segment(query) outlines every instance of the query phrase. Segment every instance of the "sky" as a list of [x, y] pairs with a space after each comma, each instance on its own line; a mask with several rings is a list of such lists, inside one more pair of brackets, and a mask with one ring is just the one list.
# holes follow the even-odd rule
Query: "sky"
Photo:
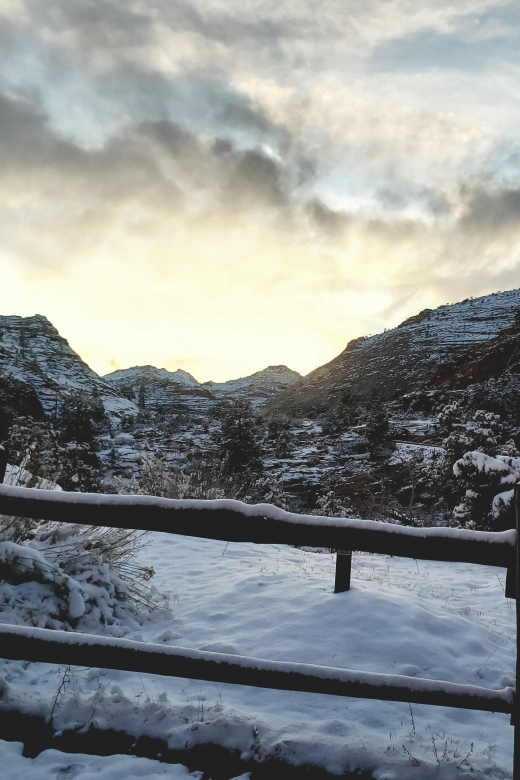
[[97, 373], [143, 364], [188, 371], [201, 381], [222, 381], [282, 363], [304, 374], [338, 355], [350, 339], [392, 327], [422, 309], [520, 285], [520, 5], [490, 0], [143, 0], [0, 0], [0, 314], [45, 314]]

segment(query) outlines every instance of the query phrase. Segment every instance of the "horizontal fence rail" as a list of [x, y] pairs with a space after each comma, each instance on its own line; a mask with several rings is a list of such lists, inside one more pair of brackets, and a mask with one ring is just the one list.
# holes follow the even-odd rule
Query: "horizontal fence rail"
[[157, 497], [72, 493], [15, 487], [0, 484], [0, 514], [101, 526], [163, 532], [232, 542], [273, 543], [301, 546], [328, 547], [332, 549], [361, 551], [427, 560], [474, 563], [507, 568], [515, 564], [516, 530], [486, 533], [452, 528], [416, 528], [353, 518], [333, 518], [294, 514], [268, 504], [250, 505], [227, 499], [207, 501], [166, 499]]
[[139, 642], [85, 634], [0, 624], [0, 650], [2, 657], [21, 660], [105, 668], [272, 689], [433, 705], [510, 714], [513, 710], [513, 689], [509, 687], [499, 690], [406, 676], [372, 673], [299, 663], [281, 662]]

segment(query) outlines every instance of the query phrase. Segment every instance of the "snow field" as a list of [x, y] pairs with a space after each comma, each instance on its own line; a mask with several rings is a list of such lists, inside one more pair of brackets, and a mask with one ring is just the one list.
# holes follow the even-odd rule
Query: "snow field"
[[[6, 780], [41, 780], [47, 778], [59, 778], [65, 780], [119, 780], [123, 777], [127, 780], [155, 780], [160, 777], [169, 780], [202, 780], [203, 772], [190, 773], [188, 769], [181, 765], [162, 764], [148, 759], [122, 755], [103, 757], [80, 754], [69, 754], [47, 749], [34, 759], [22, 757], [23, 744], [0, 741], [0, 756], [2, 760], [2, 777]], [[247, 780], [248, 774], [234, 780]]]
[[[237, 544], [152, 533], [149, 547], [140, 552], [140, 563], [156, 568], [155, 589], [166, 595], [172, 611], [167, 618], [128, 632], [125, 638], [233, 654], [443, 680], [498, 689], [513, 684], [515, 656], [514, 606], [503, 597], [505, 570], [488, 567], [418, 561], [355, 553], [351, 592], [333, 595], [335, 557], [276, 545]], [[74, 669], [71, 681], [59, 697], [52, 718], [57, 729], [89, 727], [123, 729], [136, 736], [144, 734], [165, 739], [173, 749], [211, 741], [260, 759], [275, 756], [294, 764], [309, 762], [335, 773], [367, 767], [378, 780], [436, 777], [446, 780], [471, 772], [472, 778], [511, 778], [513, 732], [508, 716], [444, 708], [268, 690], [112, 671]], [[49, 713], [64, 672], [59, 667], [5, 661], [2, 667], [9, 687], [0, 700], [0, 707], [18, 706], [30, 712]]]

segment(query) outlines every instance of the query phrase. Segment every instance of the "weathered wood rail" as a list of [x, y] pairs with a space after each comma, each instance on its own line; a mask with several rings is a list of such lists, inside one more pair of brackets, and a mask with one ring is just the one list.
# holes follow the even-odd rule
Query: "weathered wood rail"
[[[325, 547], [337, 550], [354, 550], [427, 560], [455, 561], [507, 568], [506, 596], [516, 598], [517, 628], [520, 622], [520, 573], [518, 529], [500, 533], [486, 533], [457, 529], [434, 528], [420, 529], [357, 519], [341, 519], [291, 514], [268, 504], [252, 506], [229, 500], [207, 501], [173, 500], [144, 496], [120, 496], [55, 492], [0, 485], [0, 513], [29, 518], [170, 533], [235, 542]], [[511, 714], [514, 727], [514, 778], [520, 777], [520, 708], [516, 688], [497, 690], [404, 676], [379, 674], [197, 651], [68, 632], [0, 625], [0, 656], [13, 659], [100, 667], [276, 689], [426, 704]], [[336, 591], [347, 590], [350, 585], [350, 555], [338, 555], [338, 563]], [[3, 475], [0, 451], [0, 480]], [[520, 672], [517, 653], [517, 679]]]

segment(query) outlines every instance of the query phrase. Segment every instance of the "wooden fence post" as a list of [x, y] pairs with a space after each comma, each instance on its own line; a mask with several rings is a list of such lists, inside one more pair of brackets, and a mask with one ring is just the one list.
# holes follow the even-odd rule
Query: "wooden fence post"
[[342, 593], [350, 590], [351, 578], [351, 572], [352, 552], [337, 550], [334, 593]]
[[0, 484], [3, 483], [6, 471], [7, 463], [7, 453], [5, 449], [0, 445]]
[[515, 557], [516, 561], [516, 626], [517, 632], [516, 643], [516, 676], [514, 700], [514, 708], [511, 720], [514, 730], [513, 778], [520, 778], [520, 694], [519, 690], [520, 674], [519, 637], [520, 639], [520, 542], [519, 538], [520, 534], [520, 485], [515, 485], [515, 500], [516, 532], [517, 530]]

